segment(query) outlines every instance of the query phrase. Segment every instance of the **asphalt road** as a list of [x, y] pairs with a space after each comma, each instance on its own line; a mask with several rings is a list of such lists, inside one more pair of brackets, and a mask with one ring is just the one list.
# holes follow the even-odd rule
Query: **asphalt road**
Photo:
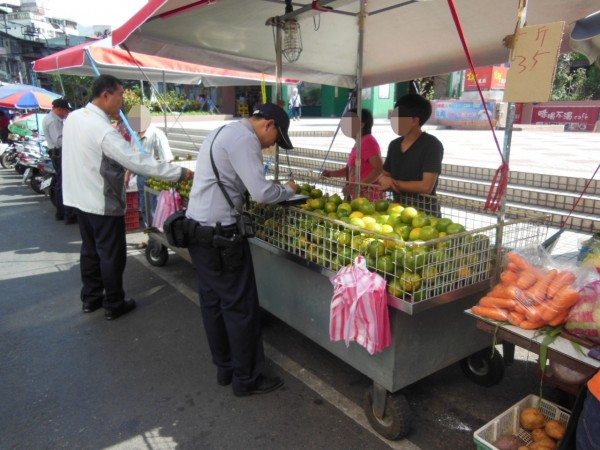
[[[265, 315], [264, 332], [269, 371], [285, 378], [284, 388], [268, 395], [241, 399], [234, 397], [230, 389], [217, 386], [204, 334], [195, 291], [195, 276], [190, 264], [173, 253], [166, 267], [150, 267], [141, 251], [132, 245], [145, 239], [141, 233], [127, 235], [131, 246], [126, 271], [126, 292], [138, 301], [138, 310], [111, 323], [104, 320], [101, 312], [81, 314], [79, 296], [80, 288], [78, 258], [80, 239], [77, 227], [55, 222], [51, 202], [20, 183], [20, 177], [12, 170], [0, 169], [0, 353], [3, 359], [0, 368], [0, 449], [301, 449], [376, 449], [441, 450], [474, 448], [473, 432], [525, 396], [539, 392], [539, 382], [535, 376], [537, 356], [521, 350], [499, 384], [488, 389], [469, 381], [456, 363], [401, 390], [411, 406], [412, 426], [405, 439], [392, 442], [379, 437], [368, 425], [362, 407], [364, 393], [372, 381], [272, 316]], [[543, 385], [544, 398], [567, 405], [568, 398], [551, 386]], [[453, 339], [440, 332], [439, 340]]]

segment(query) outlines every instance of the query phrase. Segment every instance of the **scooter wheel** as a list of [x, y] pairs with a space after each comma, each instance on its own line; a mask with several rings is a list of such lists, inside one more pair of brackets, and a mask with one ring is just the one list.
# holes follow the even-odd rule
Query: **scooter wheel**
[[45, 194], [43, 190], [41, 189], [41, 185], [43, 181], [43, 178], [34, 176], [35, 177], [32, 177], [30, 181], [30, 185], [34, 192], [38, 193], [39, 194]]

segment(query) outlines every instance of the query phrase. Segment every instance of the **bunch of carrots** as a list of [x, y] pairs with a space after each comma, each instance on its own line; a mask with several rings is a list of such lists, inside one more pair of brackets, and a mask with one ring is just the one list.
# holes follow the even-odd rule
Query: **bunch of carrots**
[[482, 317], [499, 321], [504, 321], [524, 329], [538, 329], [547, 325], [552, 326], [559, 326], [565, 322], [570, 308], [579, 300], [579, 292], [571, 286], [576, 279], [575, 274], [569, 271], [547, 270], [534, 266], [521, 256], [511, 251], [507, 255], [508, 262], [500, 276], [500, 282], [471, 309], [473, 313]]

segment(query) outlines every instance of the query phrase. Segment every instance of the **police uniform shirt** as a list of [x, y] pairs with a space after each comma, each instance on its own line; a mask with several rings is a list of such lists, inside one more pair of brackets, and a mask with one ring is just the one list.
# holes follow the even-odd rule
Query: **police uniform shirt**
[[63, 124], [63, 120], [59, 116], [53, 112], [50, 112], [44, 119], [43, 124], [44, 136], [47, 143], [48, 149], [53, 149], [62, 147]]
[[243, 209], [244, 194], [247, 189], [255, 202], [266, 204], [277, 203], [286, 200], [295, 194], [289, 186], [276, 184], [264, 178], [261, 146], [250, 121], [245, 119], [228, 125], [221, 129], [214, 130], [205, 140], [199, 152], [186, 216], [206, 226], [215, 226], [218, 221], [224, 226], [235, 224], [235, 214], [218, 185], [210, 160], [210, 149], [214, 139], [212, 151], [215, 164], [221, 180], [235, 207], [239, 209]]

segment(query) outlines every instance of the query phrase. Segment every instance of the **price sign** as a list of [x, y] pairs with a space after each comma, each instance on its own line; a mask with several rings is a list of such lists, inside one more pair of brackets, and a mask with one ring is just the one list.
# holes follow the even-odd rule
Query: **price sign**
[[518, 30], [510, 60], [510, 68], [508, 72], [504, 97], [504, 102], [545, 102], [550, 100], [552, 88], [565, 22], [551, 23], [525, 27]]

